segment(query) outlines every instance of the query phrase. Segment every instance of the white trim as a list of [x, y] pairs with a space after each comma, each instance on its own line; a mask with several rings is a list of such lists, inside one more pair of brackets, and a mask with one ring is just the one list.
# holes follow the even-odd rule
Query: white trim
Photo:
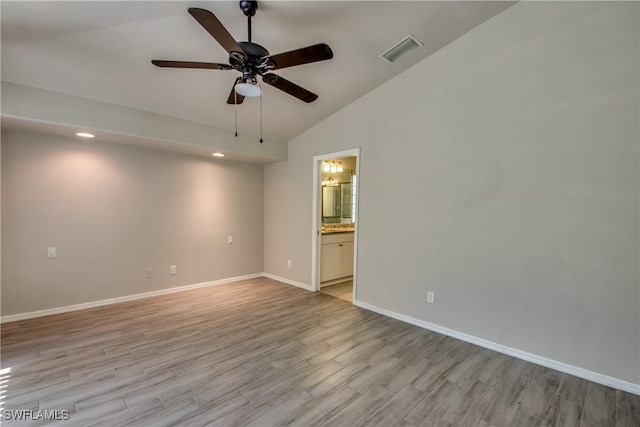
[[263, 276], [280, 282], [298, 287], [308, 291], [314, 292], [315, 291], [311, 285], [306, 284], [281, 277], [273, 274], [267, 273], [266, 272], [262, 274]]
[[640, 395], [640, 384], [636, 384], [565, 363], [510, 347], [480, 338], [431, 323], [385, 309], [357, 300], [353, 303], [358, 307], [365, 309], [429, 330], [508, 355], [578, 377], [627, 392]]
[[311, 240], [312, 244], [311, 277], [310, 285], [313, 290], [318, 291], [320, 290], [320, 271], [318, 259], [320, 255], [320, 244], [321, 242], [319, 237], [321, 228], [320, 199], [320, 192], [321, 174], [319, 166], [321, 160], [314, 156], [312, 168], [313, 172], [312, 199], [312, 221]]
[[359, 219], [360, 207], [360, 195], [362, 191], [361, 167], [360, 148], [356, 148], [356, 196], [355, 207], [356, 213], [355, 217], [354, 238], [354, 258], [353, 275], [352, 298], [354, 302], [357, 300], [357, 292], [358, 260], [359, 235], [360, 225]]
[[320, 201], [320, 194], [319, 190], [321, 181], [321, 172], [319, 166], [321, 161], [337, 158], [346, 157], [356, 157], [356, 174], [358, 178], [357, 184], [356, 203], [356, 212], [354, 236], [354, 260], [353, 283], [353, 301], [355, 301], [357, 292], [357, 265], [359, 217], [359, 205], [360, 185], [361, 181], [360, 176], [360, 147], [356, 147], [350, 149], [313, 156], [312, 216], [312, 254], [310, 290], [319, 291], [321, 287], [319, 266], [320, 240], [319, 238], [321, 226]]
[[264, 273], [256, 273], [247, 275], [233, 277], [195, 284], [164, 289], [137, 294], [94, 301], [66, 306], [4, 316], [0, 317], [0, 324], [13, 322], [41, 317], [93, 308], [152, 297], [164, 295], [218, 285], [261, 277], [265, 275]]

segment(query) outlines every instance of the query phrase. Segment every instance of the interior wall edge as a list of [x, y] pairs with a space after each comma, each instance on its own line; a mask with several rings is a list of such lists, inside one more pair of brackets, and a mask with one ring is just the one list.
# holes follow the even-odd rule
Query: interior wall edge
[[311, 285], [296, 281], [279, 276], [274, 274], [264, 272], [263, 275], [265, 277], [281, 282], [294, 286], [304, 289], [308, 291], [314, 291], [313, 287]]

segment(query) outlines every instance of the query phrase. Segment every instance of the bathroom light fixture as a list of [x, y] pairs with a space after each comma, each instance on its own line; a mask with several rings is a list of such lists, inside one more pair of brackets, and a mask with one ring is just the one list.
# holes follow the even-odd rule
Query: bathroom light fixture
[[336, 173], [340, 173], [344, 171], [343, 167], [341, 162], [331, 161], [323, 161], [322, 164], [322, 171], [325, 172]]
[[239, 83], [235, 85], [235, 91], [240, 95], [247, 97], [259, 97], [262, 93], [262, 89], [257, 84], [244, 82], [245, 83]]
[[214, 152], [216, 153], [212, 153], [212, 156], [217, 157], [222, 157], [226, 156], [224, 154], [219, 152]]
[[85, 138], [94, 138], [95, 136], [95, 135], [90, 133], [84, 132], [77, 132], [76, 135], [77, 136]]
[[340, 184], [340, 182], [336, 180], [334, 180], [331, 176], [329, 179], [325, 180], [322, 181], [322, 185], [325, 186], [339, 186]]

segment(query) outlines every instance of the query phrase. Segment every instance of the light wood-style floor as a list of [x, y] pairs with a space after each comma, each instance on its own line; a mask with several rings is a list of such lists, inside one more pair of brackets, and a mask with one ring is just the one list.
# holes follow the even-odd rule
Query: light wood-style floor
[[[640, 398], [422, 329], [355, 307], [345, 301], [318, 293], [312, 293], [263, 278], [66, 314], [2, 325], [2, 369], [11, 368], [4, 409], [70, 410], [70, 420], [57, 423], [65, 426], [120, 425], [301, 426], [539, 426], [640, 426]], [[41, 425], [45, 422], [6, 422], [2, 425]]]
[[327, 286], [321, 288], [321, 292], [341, 299], [352, 303], [353, 297], [353, 280], [348, 281]]

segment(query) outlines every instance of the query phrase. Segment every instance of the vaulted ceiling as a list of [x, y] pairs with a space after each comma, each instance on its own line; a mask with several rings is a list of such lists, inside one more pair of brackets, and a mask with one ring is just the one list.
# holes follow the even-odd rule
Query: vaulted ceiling
[[[247, 20], [235, 1], [186, 2], [182, 1], [103, 1], [69, 2], [1, 1], [1, 60], [3, 81], [136, 109], [210, 126], [233, 132], [236, 110], [225, 102], [239, 72], [235, 71], [157, 68], [150, 63], [151, 59], [166, 59], [228, 63], [228, 54], [187, 11], [190, 6], [211, 10], [237, 41], [247, 39]], [[323, 42], [328, 43], [335, 53], [332, 60], [278, 70], [277, 74], [319, 95], [315, 102], [307, 104], [263, 83], [263, 130], [265, 141], [286, 142], [510, 6], [513, 2], [350, 1], [259, 1], [259, 9], [252, 22], [253, 41], [265, 47], [273, 54]], [[236, 108], [240, 133], [256, 136], [260, 134], [260, 100], [252, 97]], [[425, 45], [393, 65], [378, 56], [410, 33]], [[29, 117], [17, 118], [23, 125], [28, 127]], [[5, 120], [3, 127], [16, 122]]]

